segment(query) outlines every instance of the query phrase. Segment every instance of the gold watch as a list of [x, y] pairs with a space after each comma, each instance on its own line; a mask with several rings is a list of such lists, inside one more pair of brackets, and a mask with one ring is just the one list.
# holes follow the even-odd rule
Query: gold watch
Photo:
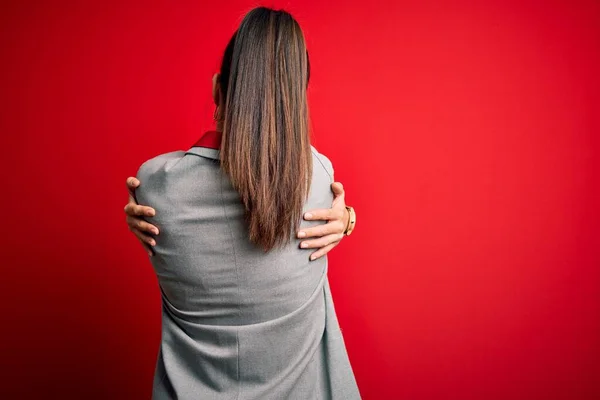
[[348, 223], [344, 232], [344, 235], [349, 236], [352, 232], [354, 229], [356, 221], [356, 214], [353, 208], [353, 207], [348, 206], [344, 207], [346, 208], [349, 214], [349, 218]]

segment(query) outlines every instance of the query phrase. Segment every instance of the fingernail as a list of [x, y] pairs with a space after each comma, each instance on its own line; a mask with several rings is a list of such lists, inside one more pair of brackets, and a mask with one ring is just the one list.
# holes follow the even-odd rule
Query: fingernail
[[155, 246], [156, 244], [156, 242], [155, 241], [151, 239], [149, 242], [149, 243], [151, 246]]
[[305, 237], [306, 235], [307, 234], [303, 231], [301, 231], [298, 233], [298, 237], [301, 238]]
[[152, 230], [153, 234], [158, 235], [159, 233], [158, 229], [154, 228]]
[[315, 255], [311, 255], [310, 258], [313, 262], [316, 258], [316, 256]]
[[153, 255], [152, 251], [149, 250], [148, 253], [148, 254], [151, 258]]
[[306, 219], [310, 219], [314, 216], [310, 213], [306, 213], [305, 216]]
[[307, 242], [303, 242], [302, 244], [301, 242], [301, 246], [302, 248], [306, 248], [308, 247], [308, 243]]
[[155, 211], [153, 210], [148, 210], [146, 214], [147, 216], [151, 216], [151, 217], [155, 215]]

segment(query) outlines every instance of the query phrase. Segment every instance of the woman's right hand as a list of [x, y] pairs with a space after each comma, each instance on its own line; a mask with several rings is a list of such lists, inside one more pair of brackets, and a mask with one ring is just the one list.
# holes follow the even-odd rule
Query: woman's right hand
[[145, 221], [143, 217], [152, 217], [156, 214], [153, 208], [137, 204], [134, 195], [136, 188], [140, 186], [140, 181], [134, 177], [129, 177], [126, 182], [129, 194], [129, 201], [124, 209], [126, 216], [126, 221], [129, 228], [139, 240], [150, 256], [154, 255], [152, 248], [156, 243], [153, 237], [159, 234], [159, 231], [157, 227]]

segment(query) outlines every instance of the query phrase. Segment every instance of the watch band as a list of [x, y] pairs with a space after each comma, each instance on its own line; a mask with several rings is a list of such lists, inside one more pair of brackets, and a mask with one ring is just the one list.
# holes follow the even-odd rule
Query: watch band
[[356, 214], [353, 208], [354, 207], [346, 206], [346, 208], [349, 214], [349, 218], [348, 223], [344, 232], [344, 235], [349, 236], [352, 232], [354, 229], [356, 221]]

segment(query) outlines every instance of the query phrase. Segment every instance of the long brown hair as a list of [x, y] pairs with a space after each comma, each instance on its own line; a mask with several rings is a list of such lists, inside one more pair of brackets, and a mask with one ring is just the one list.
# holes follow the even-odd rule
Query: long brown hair
[[298, 228], [302, 214], [303, 205], [308, 195], [312, 173], [312, 160], [308, 120], [307, 89], [309, 77], [309, 62], [303, 33], [297, 21], [287, 12], [260, 7], [248, 12], [227, 47], [223, 59], [219, 81], [221, 95], [223, 136], [221, 147], [221, 165], [239, 194], [245, 209], [250, 241], [267, 251], [282, 244], [289, 243], [293, 234]]

